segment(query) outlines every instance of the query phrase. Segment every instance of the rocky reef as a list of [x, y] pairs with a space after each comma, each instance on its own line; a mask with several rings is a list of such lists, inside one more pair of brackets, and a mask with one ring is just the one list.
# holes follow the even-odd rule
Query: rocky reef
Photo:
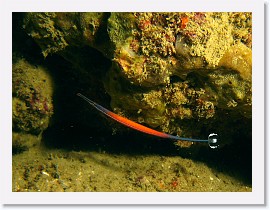
[[[45, 130], [46, 130], [49, 124], [49, 121], [53, 113], [53, 103], [52, 99], [53, 91], [53, 84], [52, 79], [50, 75], [45, 68], [32, 65], [24, 59], [20, 58], [17, 62], [16, 60], [13, 65], [12, 78], [12, 92], [13, 96], [12, 101], [12, 118], [14, 135], [13, 136], [13, 145], [18, 148], [28, 147], [38, 142], [38, 136]], [[20, 137], [17, 133], [23, 133], [22, 135], [26, 134], [27, 141]], [[28, 134], [32, 134], [37, 136], [36, 140], [32, 141], [33, 138], [29, 138]]]
[[[211, 128], [211, 124], [216, 121], [220, 113], [226, 112], [230, 116], [242, 116], [247, 120], [251, 118], [252, 93], [251, 88], [252, 55], [251, 44], [251, 13], [121, 13], [111, 14], [108, 22], [109, 36], [115, 47], [113, 58], [114, 63], [108, 74], [109, 82], [105, 82], [106, 89], [112, 98], [111, 106], [117, 108], [136, 121], [142, 122], [153, 127], [158, 128], [165, 132], [172, 133], [182, 136], [203, 136], [202, 131], [205, 127], [219, 133], [226, 133], [227, 127]], [[232, 136], [226, 136], [225, 142], [229, 143]], [[121, 79], [125, 81], [121, 85]]]
[[36, 67], [30, 64], [24, 60], [20, 60], [13, 65], [13, 73], [12, 77], [13, 89], [13, 119], [13, 125], [14, 130], [18, 130], [30, 133], [38, 134], [39, 133], [47, 128], [49, 123], [49, 120], [53, 113], [53, 107], [52, 96], [53, 92], [52, 79], [45, 69], [41, 67]]
[[[224, 144], [232, 144], [242, 131], [251, 130], [252, 102], [252, 13], [205, 13], [201, 12], [163, 13], [136, 13], [26, 13], [22, 15], [21, 26], [30, 39], [37, 44], [46, 62], [54, 56], [61, 58], [66, 65], [60, 77], [63, 85], [73, 93], [80, 90], [94, 98], [90, 98], [106, 106], [110, 106], [114, 112], [135, 121], [164, 132], [185, 137], [198, 138], [206, 138], [210, 132], [215, 132], [221, 135]], [[52, 101], [53, 88], [51, 76], [55, 76], [56, 72], [49, 67], [48, 71], [39, 65], [37, 67], [22, 58], [13, 63], [13, 127], [15, 131], [36, 134], [40, 133], [47, 128], [53, 113], [53, 106], [59, 106]], [[178, 147], [190, 146], [192, 144], [177, 142]], [[246, 139], [251, 139], [251, 134], [246, 132], [242, 137]], [[90, 120], [86, 123], [93, 124], [94, 120]], [[104, 66], [105, 61], [111, 64]], [[56, 93], [55, 97], [61, 97]]]

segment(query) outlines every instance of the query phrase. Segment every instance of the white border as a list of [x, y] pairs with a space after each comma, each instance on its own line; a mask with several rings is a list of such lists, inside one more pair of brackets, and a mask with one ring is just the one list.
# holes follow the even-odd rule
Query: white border
[[[0, 130], [0, 139], [2, 143], [0, 147], [1, 163], [1, 189], [2, 197], [1, 202], [8, 204], [263, 204], [265, 196], [264, 193], [264, 50], [264, 5], [262, 0], [236, 0], [232, 1], [226, 0], [156, 0], [111, 0], [107, 1], [103, 0], [78, 0], [74, 1], [62, 0], [30, 0], [2, 0], [0, 9], [1, 21], [1, 45], [0, 50], [1, 66], [0, 85], [1, 83], [0, 96], [1, 103]], [[11, 34], [12, 25], [11, 18], [14, 11], [103, 11], [207, 11], [238, 11], [253, 12], [253, 105], [252, 110], [253, 116], [252, 137], [254, 142], [252, 150], [253, 154], [252, 165], [252, 192], [239, 193], [234, 192], [224, 193], [186, 193], [182, 192], [176, 193], [89, 193], [20, 193], [12, 192], [12, 164], [11, 142], [12, 122], [11, 118], [12, 108], [11, 104], [12, 88], [11, 81], [12, 33]]]

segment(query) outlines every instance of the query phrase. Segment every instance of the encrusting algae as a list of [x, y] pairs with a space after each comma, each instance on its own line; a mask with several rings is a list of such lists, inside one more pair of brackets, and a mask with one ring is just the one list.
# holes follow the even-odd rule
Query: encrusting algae
[[[13, 64], [12, 79], [12, 92], [13, 96], [12, 101], [12, 113], [13, 137], [12, 139], [14, 148], [27, 148], [33, 144], [38, 143], [41, 137], [40, 135], [43, 131], [47, 129], [53, 112], [53, 103], [52, 99], [53, 89], [53, 84], [51, 76], [48, 74], [47, 70], [40, 66], [38, 67], [32, 65], [24, 59], [20, 59]], [[24, 138], [20, 137], [24, 134]]]
[[[101, 51], [104, 55], [112, 60], [112, 65], [104, 81], [104, 85], [111, 98], [111, 106], [135, 121], [139, 121], [168, 132], [177, 132], [178, 136], [184, 134], [191, 137], [196, 130], [183, 126], [188, 120], [193, 124], [198, 124], [198, 120], [208, 125], [209, 120], [215, 120], [216, 110], [229, 110], [238, 113], [247, 118], [251, 118], [251, 13], [186, 12], [182, 13], [136, 13], [27, 13], [24, 19], [24, 29], [38, 44], [41, 48], [44, 56], [56, 53], [64, 57], [72, 52], [72, 47], [86, 45]], [[100, 42], [100, 37], [104, 37], [103, 42]], [[199, 125], [197, 131], [201, 130]]]
[[[221, 136], [223, 148], [236, 148], [240, 141], [246, 145], [251, 145], [252, 89], [252, 14], [240, 12], [156, 12], [96, 13], [37, 12], [21, 14], [21, 19], [17, 23], [30, 43], [38, 49], [25, 56], [23, 49], [16, 49], [22, 56], [13, 60], [12, 97], [13, 143], [19, 153], [25, 147], [29, 148], [41, 139], [44, 132], [50, 130], [50, 121], [57, 122], [59, 127], [52, 125], [52, 129], [59, 129], [64, 133], [74, 129], [84, 130], [87, 134], [87, 141], [95, 139], [95, 132], [104, 133], [118, 129], [120, 133], [126, 129], [117, 126], [108, 120], [100, 120], [97, 113], [78, 103], [76, 95], [79, 92], [119, 115], [162, 132], [187, 138], [206, 139], [209, 134], [214, 132]], [[198, 191], [199, 188], [191, 189], [193, 180], [198, 180], [196, 175], [190, 181], [181, 169], [179, 174], [166, 181], [161, 180], [159, 185], [151, 188], [151, 179], [154, 184], [155, 176], [136, 174], [135, 179], [130, 179], [134, 184], [130, 191], [143, 185], [142, 190], [157, 191], [184, 190], [177, 180], [183, 181], [183, 175], [187, 181], [188, 190]], [[63, 173], [59, 179], [57, 166], [43, 165], [38, 173], [46, 176], [60, 183], [57, 189], [65, 190], [72, 189], [62, 182]], [[177, 141], [174, 146], [185, 154], [190, 154], [198, 149], [204, 149], [203, 144]], [[71, 132], [75, 140], [69, 145], [72, 149], [78, 137]], [[34, 64], [33, 54], [42, 58]], [[61, 146], [69, 144], [65, 141], [61, 141], [55, 137]], [[94, 187], [86, 188], [89, 191], [99, 191]], [[24, 191], [25, 189], [17, 185], [14, 189]], [[101, 141], [100, 145], [106, 144], [105, 136]], [[40, 188], [31, 185], [28, 190]], [[125, 176], [131, 177], [132, 172]], [[164, 185], [171, 186], [163, 189]], [[215, 181], [220, 182], [218, 177]], [[27, 46], [27, 42], [22, 42]]]
[[95, 44], [99, 44], [96, 40], [97, 33], [100, 27], [102, 26], [105, 13], [79, 13], [47, 12], [44, 13], [26, 13], [23, 26], [28, 34], [36, 41], [41, 48], [43, 56], [46, 57], [50, 54], [58, 53], [64, 50], [69, 46], [79, 46], [88, 45], [95, 48]]
[[[241, 22], [233, 21], [233, 17], [238, 15], [234, 13], [136, 13], [130, 14], [120, 13], [109, 17], [110, 30], [115, 32], [109, 36], [116, 47], [114, 57], [114, 66], [110, 71], [109, 75], [124, 77], [130, 84], [130, 88], [134, 90], [134, 98], [128, 96], [131, 106], [119, 103], [125, 101], [125, 86], [122, 87], [122, 91], [115, 93], [114, 84], [121, 85], [121, 81], [105, 83], [105, 87], [112, 97], [112, 107], [116, 105], [131, 113], [136, 107], [142, 111], [133, 120], [140, 120], [154, 127], [160, 127], [162, 131], [173, 132], [183, 127], [181, 120], [190, 119], [194, 124], [198, 120], [207, 122], [210, 118], [214, 118], [217, 109], [234, 110], [244, 116], [250, 118], [251, 114], [251, 50], [246, 38], [251, 32], [251, 25]], [[141, 94], [142, 105], [145, 101], [144, 97], [147, 93], [148, 103], [151, 109], [146, 105], [141, 106], [131, 101], [137, 100], [139, 92], [136, 90], [136, 86], [147, 88]], [[251, 18], [251, 14], [241, 14], [248, 22]], [[176, 90], [176, 86], [186, 86], [185, 91]], [[154, 105], [161, 103], [164, 111], [160, 114], [159, 107]], [[123, 28], [118, 25], [120, 19], [125, 19]], [[190, 135], [194, 132], [193, 128], [189, 132], [185, 129], [186, 134]], [[117, 30], [121, 35], [119, 39], [115, 38]], [[159, 97], [155, 97], [159, 91], [163, 93]], [[172, 81], [173, 77], [178, 77], [177, 81]], [[182, 131], [176, 134], [183, 135]], [[183, 94], [189, 96], [183, 98]], [[148, 96], [153, 93], [153, 97]], [[179, 124], [174, 122], [179, 120]], [[178, 103], [174, 104], [177, 99]], [[129, 95], [133, 93], [129, 91]]]
[[45, 130], [48, 126], [49, 120], [53, 113], [53, 107], [52, 96], [53, 92], [52, 79], [46, 70], [42, 67], [37, 67], [30, 64], [23, 59], [21, 59], [13, 65], [12, 78], [13, 90], [12, 88], [13, 96], [13, 125], [15, 130], [31, 133], [35, 133], [37, 134]]

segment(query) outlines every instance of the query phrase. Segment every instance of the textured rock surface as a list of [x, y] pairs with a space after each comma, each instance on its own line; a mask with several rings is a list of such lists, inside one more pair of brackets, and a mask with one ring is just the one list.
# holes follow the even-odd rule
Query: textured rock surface
[[52, 79], [45, 69], [42, 67], [37, 67], [32, 65], [23, 59], [21, 59], [13, 65], [13, 72], [12, 76], [13, 90], [12, 89], [13, 97], [13, 113], [12, 117], [13, 123], [13, 129], [18, 130], [16, 131], [26, 132], [34, 134], [38, 134], [45, 130], [48, 126], [50, 117], [53, 113], [53, 101], [52, 103], [53, 86]]
[[113, 63], [104, 80], [104, 85], [111, 98], [111, 106], [116, 112], [134, 120], [166, 132], [189, 137], [208, 136], [202, 131], [205, 126], [216, 132], [223, 132], [211, 127], [212, 121], [216, 120], [217, 112], [232, 111], [235, 116], [241, 115], [247, 119], [251, 119], [251, 106], [252, 102], [251, 91], [251, 13], [110, 13], [28, 13], [24, 20], [24, 26], [29, 35], [38, 43], [44, 56], [55, 53], [59, 54], [80, 69], [78, 73], [88, 71], [82, 56], [76, 57], [79, 53], [73, 52], [74, 47], [89, 46], [99, 50], [108, 58], [112, 58]]
[[[252, 94], [251, 89], [252, 57], [251, 13], [13, 13], [13, 113], [13, 191], [171, 191], [252, 191], [252, 120], [251, 116]], [[189, 142], [175, 142], [146, 135], [130, 130], [103, 115], [76, 96], [78, 92], [120, 115], [160, 131], [185, 137], [205, 139], [212, 132], [218, 133], [222, 147], [217, 151], [212, 150], [205, 144], [193, 144]]]
[[24, 24], [23, 26], [28, 34], [36, 41], [41, 48], [45, 58], [49, 54], [60, 52], [64, 50], [69, 46], [82, 46], [86, 45], [94, 47], [98, 44], [101, 50], [102, 46], [102, 43], [100, 43], [97, 37], [99, 34], [100, 27], [104, 24], [103, 19], [106, 18], [106, 13], [60, 13], [62, 12], [54, 13], [27, 13], [24, 19]]
[[[194, 135], [194, 127], [197, 127], [197, 131], [201, 129], [201, 125], [210, 124], [210, 120], [215, 120], [216, 110], [230, 110], [251, 119], [251, 61], [252, 55], [250, 47], [251, 25], [250, 26], [251, 15], [247, 13], [142, 13], [127, 14], [121, 13], [113, 15], [109, 18], [110, 37], [115, 46], [114, 62], [115, 64], [108, 75], [110, 82], [105, 86], [112, 98], [112, 107], [121, 109], [123, 113], [130, 116], [137, 121], [143, 122], [153, 127], [160, 127], [161, 131], [190, 136]], [[185, 127], [186, 119], [195, 126]], [[234, 20], [240, 16], [242, 21]], [[127, 81], [121, 84], [122, 78]], [[118, 38], [117, 34], [122, 34]], [[116, 82], [115, 78], [120, 78]]]

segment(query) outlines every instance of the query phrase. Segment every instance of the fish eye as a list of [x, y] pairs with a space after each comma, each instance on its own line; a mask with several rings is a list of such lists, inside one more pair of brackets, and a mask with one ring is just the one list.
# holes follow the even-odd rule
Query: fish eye
[[210, 148], [215, 149], [219, 147], [218, 136], [217, 134], [213, 133], [211, 133], [208, 137], [208, 143]]

